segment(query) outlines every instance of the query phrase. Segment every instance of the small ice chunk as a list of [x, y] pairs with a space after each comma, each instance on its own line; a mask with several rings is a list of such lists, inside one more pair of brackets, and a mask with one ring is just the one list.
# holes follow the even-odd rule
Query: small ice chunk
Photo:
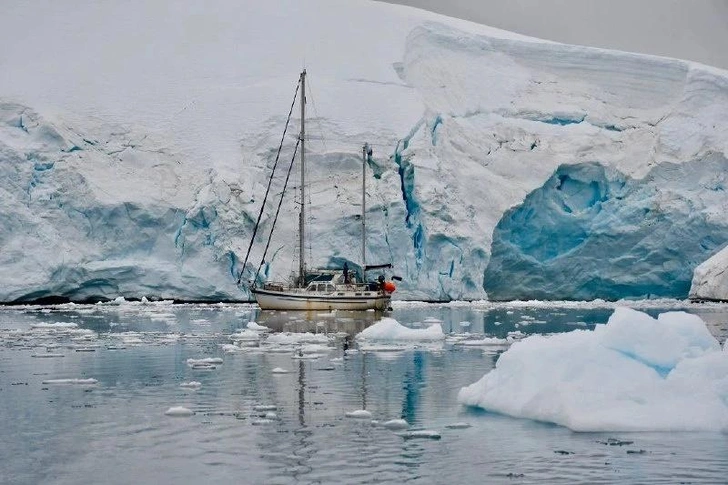
[[75, 323], [69, 322], [58, 322], [50, 323], [44, 322], [42, 323], [31, 324], [30, 327], [32, 329], [59, 329], [63, 328], [67, 329], [76, 328], [79, 326]]
[[508, 339], [502, 339], [494, 337], [485, 337], [481, 339], [475, 339], [463, 340], [456, 343], [456, 345], [471, 346], [504, 346], [509, 345]]
[[449, 424], [445, 426], [446, 428], [453, 429], [465, 429], [470, 427], [472, 426], [468, 423], [464, 422], [458, 422], [450, 424]]
[[349, 412], [346, 412], [346, 417], [361, 419], [370, 419], [372, 416], [371, 412], [361, 409], [362, 410], [357, 410]]
[[182, 406], [175, 406], [169, 408], [164, 414], [168, 416], [175, 417], [188, 417], [194, 415], [194, 411]]
[[300, 347], [299, 352], [306, 354], [320, 354], [325, 352], [329, 352], [333, 350], [333, 348], [326, 345], [316, 344], [308, 344]]
[[359, 349], [363, 352], [402, 352], [408, 349], [400, 345], [385, 345], [361, 345]]
[[285, 374], [289, 373], [289, 371], [285, 369], [278, 367], [275, 368], [271, 370], [273, 371], [270, 371], [274, 374]]
[[84, 379], [74, 378], [69, 379], [54, 379], [46, 380], [42, 381], [42, 384], [58, 384], [62, 385], [65, 384], [88, 385], [93, 385], [97, 384], [97, 380], [93, 378]]
[[269, 327], [263, 326], [254, 321], [249, 321], [246, 327], [247, 329], [255, 331], [262, 332], [269, 331], [270, 329]]
[[275, 405], [257, 405], [252, 408], [256, 411], [275, 411], [277, 410], [277, 406]]
[[251, 421], [251, 424], [254, 425], [265, 425], [273, 423], [273, 420], [267, 419], [258, 419]]
[[220, 358], [211, 358], [207, 357], [209, 358], [196, 359], [188, 358], [187, 360], [187, 364], [191, 366], [198, 364], [222, 364], [224, 359]]
[[269, 420], [275, 419], [277, 418], [277, 414], [274, 412], [266, 412], [265, 415], [265, 419], [271, 419]]
[[391, 430], [397, 430], [408, 429], [409, 425], [406, 420], [402, 419], [394, 419], [384, 422], [383, 424], [384, 427]]
[[437, 431], [431, 430], [416, 430], [414, 431], [409, 431], [405, 433], [402, 433], [399, 435], [406, 439], [431, 439], [438, 440], [442, 437]]
[[260, 335], [258, 331], [250, 330], [241, 330], [229, 336], [230, 340], [237, 341], [242, 341], [249, 342], [256, 341], [260, 340]]
[[203, 385], [198, 381], [192, 381], [188, 382], [184, 382], [180, 384], [180, 387], [185, 388], [193, 389], [197, 389], [201, 387]]

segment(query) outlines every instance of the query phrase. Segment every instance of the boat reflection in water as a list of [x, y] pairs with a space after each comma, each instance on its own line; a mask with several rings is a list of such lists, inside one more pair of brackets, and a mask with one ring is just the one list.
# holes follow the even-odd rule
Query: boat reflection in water
[[258, 324], [268, 327], [274, 332], [280, 332], [303, 333], [307, 332], [316, 333], [334, 333], [341, 332], [352, 338], [357, 334], [382, 319], [388, 313], [377, 311], [341, 311], [324, 312], [316, 311], [288, 311], [260, 310], [254, 319]]

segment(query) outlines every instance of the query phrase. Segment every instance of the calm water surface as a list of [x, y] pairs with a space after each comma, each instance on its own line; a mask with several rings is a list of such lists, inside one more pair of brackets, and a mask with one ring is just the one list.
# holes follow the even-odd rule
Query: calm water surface
[[[562, 427], [462, 408], [456, 401], [457, 392], [490, 371], [503, 349], [446, 344], [396, 351], [358, 351], [354, 335], [376, 320], [374, 314], [267, 314], [247, 305], [122, 304], [108, 305], [0, 308], [0, 483], [32, 483], [402, 483], [726, 483], [728, 475], [728, 435], [720, 433], [576, 433]], [[606, 305], [569, 303], [560, 306], [533, 304], [397, 305], [391, 315], [405, 325], [416, 327], [429, 318], [441, 319], [444, 332], [506, 337], [516, 331], [524, 334], [563, 332], [605, 323], [613, 310]], [[312, 332], [329, 336], [323, 347], [302, 354], [300, 344], [263, 348], [261, 343], [241, 341], [250, 346], [228, 354], [223, 346], [252, 319], [279, 332]], [[722, 343], [728, 334], [728, 305], [664, 304], [699, 314]], [[441, 439], [409, 438], [375, 423], [403, 417], [415, 429], [437, 431]], [[186, 359], [222, 358], [213, 368], [192, 367]], [[186, 418], [164, 415], [171, 406], [185, 406], [196, 413]], [[345, 413], [362, 408], [372, 412], [371, 419], [348, 418]], [[58, 379], [96, 379], [96, 384], [49, 382]], [[653, 315], [665, 310], [652, 304], [634, 303]], [[190, 380], [202, 383], [198, 390], [179, 387]], [[465, 422], [471, 427], [456, 430], [447, 426]]]

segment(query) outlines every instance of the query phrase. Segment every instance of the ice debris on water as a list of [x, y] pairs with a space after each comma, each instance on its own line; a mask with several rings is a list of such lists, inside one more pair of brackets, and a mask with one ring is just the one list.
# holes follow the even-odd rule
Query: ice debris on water
[[253, 407], [254, 411], [275, 411], [277, 410], [277, 406], [275, 405], [256, 405]]
[[175, 417], [188, 417], [194, 415], [194, 411], [182, 406], [176, 406], [168, 408], [164, 414], [168, 416]]
[[192, 381], [188, 382], [184, 382], [180, 384], [180, 387], [184, 388], [193, 389], [198, 389], [202, 386], [201, 382], [197, 381]]
[[290, 372], [290, 371], [287, 370], [279, 367], [273, 368], [271, 372], [274, 374], [286, 374]]

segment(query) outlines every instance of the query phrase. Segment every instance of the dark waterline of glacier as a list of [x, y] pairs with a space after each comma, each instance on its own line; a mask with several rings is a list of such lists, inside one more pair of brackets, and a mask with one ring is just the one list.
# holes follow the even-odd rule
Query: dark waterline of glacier
[[[492, 368], [503, 347], [471, 347], [447, 343], [395, 351], [358, 351], [353, 336], [375, 320], [374, 314], [266, 314], [249, 305], [187, 305], [124, 303], [120, 304], [0, 308], [0, 475], [3, 483], [364, 483], [416, 481], [420, 483], [721, 483], [728, 474], [728, 436], [719, 433], [576, 433], [558, 426], [502, 416], [461, 407], [455, 399], [460, 388], [476, 381]], [[588, 303], [551, 304], [516, 303], [460, 305], [398, 304], [390, 315], [402, 324], [417, 327], [429, 318], [440, 319], [445, 333], [470, 333], [504, 338], [516, 331], [525, 334], [563, 332], [605, 323], [612, 312], [612, 305]], [[250, 320], [284, 332], [311, 332], [328, 335], [327, 346], [303, 354], [284, 346], [262, 350], [253, 346], [226, 354], [231, 335], [245, 328]], [[665, 310], [683, 309], [700, 315], [722, 344], [728, 335], [728, 305], [669, 302], [662, 304], [634, 302], [653, 316]], [[413, 428], [438, 432], [440, 439], [409, 438], [375, 423], [404, 418]], [[188, 417], [169, 417], [164, 411], [180, 405], [196, 413]], [[187, 359], [222, 358], [222, 363], [194, 366]], [[371, 411], [371, 419], [348, 418], [345, 413], [361, 409]], [[189, 382], [200, 382], [199, 389], [179, 386]]]

